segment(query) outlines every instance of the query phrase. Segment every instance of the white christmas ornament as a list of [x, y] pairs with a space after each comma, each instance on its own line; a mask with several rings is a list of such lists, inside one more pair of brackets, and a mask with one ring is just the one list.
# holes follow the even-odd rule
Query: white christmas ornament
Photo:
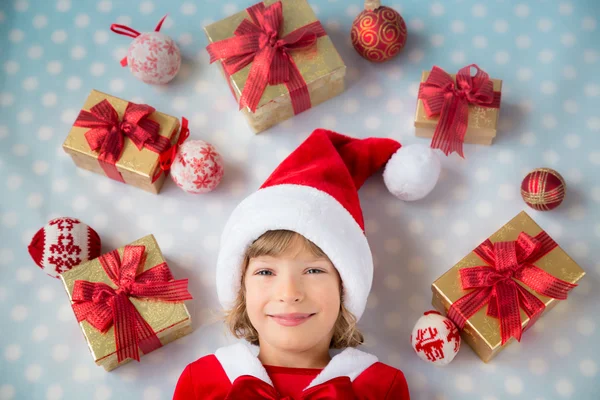
[[52, 220], [35, 234], [27, 249], [34, 261], [44, 272], [53, 277], [58, 278], [61, 273], [70, 270], [75, 266], [99, 256], [101, 251], [101, 242], [97, 233], [89, 226], [74, 218], [62, 217]]
[[401, 200], [410, 201], [418, 200], [430, 193], [437, 183], [441, 170], [441, 163], [434, 150], [424, 145], [418, 144], [401, 147], [391, 158], [386, 165], [383, 174], [384, 181], [389, 191]]
[[111, 26], [111, 30], [116, 33], [134, 38], [128, 50], [127, 55], [120, 63], [124, 66], [128, 66], [135, 77], [146, 83], [153, 84], [166, 84], [174, 78], [180, 69], [181, 63], [181, 57], [179, 48], [173, 40], [168, 36], [159, 31], [166, 16], [161, 19], [154, 32], [140, 33], [124, 25], [114, 24]]
[[201, 140], [189, 140], [180, 145], [171, 167], [171, 177], [176, 184], [186, 192], [197, 194], [204, 193], [211, 191], [217, 187], [223, 177], [224, 171], [222, 159], [215, 149], [212, 145]]
[[438, 311], [427, 311], [417, 321], [413, 329], [411, 336], [411, 345], [420, 358], [437, 366], [445, 366], [451, 362], [459, 351], [461, 340], [459, 330], [451, 320], [443, 316]]

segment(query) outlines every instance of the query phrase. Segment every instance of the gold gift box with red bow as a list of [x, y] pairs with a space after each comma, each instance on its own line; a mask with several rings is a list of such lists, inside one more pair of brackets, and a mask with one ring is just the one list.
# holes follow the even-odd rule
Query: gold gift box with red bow
[[[150, 149], [145, 145], [140, 149], [127, 134], [122, 133], [123, 148], [120, 156], [113, 166], [103, 163], [99, 158], [104, 149], [93, 150], [86, 136], [94, 128], [79, 126], [75, 122], [63, 144], [64, 151], [69, 154], [78, 167], [103, 175], [107, 175], [112, 178], [155, 194], [160, 193], [166, 174], [161, 168], [159, 162], [160, 154]], [[115, 129], [127, 129], [123, 123], [124, 115], [130, 102], [92, 89], [84, 104], [82, 110], [88, 112], [106, 100], [117, 114], [118, 121], [114, 127], [103, 126], [108, 131]], [[176, 142], [180, 125], [179, 121], [176, 117], [155, 111], [143, 118], [158, 124], [157, 134], [168, 139], [172, 145]], [[109, 175], [110, 167], [113, 171], [113, 176]], [[93, 121], [87, 125], [94, 125]], [[140, 123], [146, 124], [147, 120]], [[80, 114], [78, 120], [82, 119]]]
[[[287, 119], [304, 110], [315, 106], [343, 92], [346, 67], [332, 41], [324, 31], [311, 7], [306, 0], [281, 0], [282, 12], [282, 22], [278, 34], [278, 39], [284, 38], [291, 33], [306, 27], [315, 27], [315, 31], [319, 32], [314, 44], [287, 52], [305, 83], [309, 100], [307, 106], [301, 108], [302, 111], [295, 110], [290, 91], [286, 85], [282, 83], [267, 85], [258, 102], [256, 109], [252, 111], [247, 105], [242, 108], [244, 115], [253, 131], [257, 133], [265, 130]], [[203, 28], [210, 44], [233, 38], [242, 21], [247, 25], [252, 19], [250, 12], [260, 6], [270, 7], [280, 0], [265, 0], [265, 1]], [[227, 73], [221, 59], [219, 66], [238, 104], [250, 77], [253, 62], [234, 73]], [[302, 89], [295, 92], [304, 92]]]
[[[496, 232], [485, 242], [461, 260], [432, 284], [433, 299], [431, 304], [440, 311], [452, 317], [451, 307], [457, 302], [486, 287], [464, 290], [461, 281], [461, 271], [481, 267], [492, 267], [493, 262], [486, 262], [478, 255], [478, 251], [486, 242], [493, 247], [500, 243], [522, 240], [524, 234], [533, 238], [544, 237], [546, 243], [551, 242], [550, 250], [538, 259], [519, 266], [533, 271], [532, 275], [541, 281], [540, 276], [548, 278], [548, 274], [561, 281], [562, 285], [571, 288], [585, 275], [585, 271], [561, 248], [553, 241], [527, 213], [521, 212]], [[491, 314], [497, 314], [497, 310], [488, 310], [491, 300], [467, 319], [461, 332], [462, 338], [484, 362], [488, 362], [507, 346], [516, 339], [512, 336], [504, 342], [500, 320]], [[541, 294], [523, 282], [531, 282], [518, 271], [511, 279], [518, 285], [516, 292], [530, 304], [540, 301], [540, 312], [531, 316], [524, 310], [523, 303], [519, 303], [520, 324], [519, 331], [526, 335], [525, 331], [533, 325], [537, 319], [550, 310], [561, 300]], [[489, 261], [493, 261], [495, 255], [491, 255]], [[503, 257], [496, 257], [496, 265], [498, 259]], [[498, 270], [497, 264], [494, 268]]]

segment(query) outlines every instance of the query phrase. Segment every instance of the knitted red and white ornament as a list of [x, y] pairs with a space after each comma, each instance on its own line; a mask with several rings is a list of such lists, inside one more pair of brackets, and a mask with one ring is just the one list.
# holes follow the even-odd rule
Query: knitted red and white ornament
[[61, 217], [52, 220], [35, 234], [28, 248], [30, 254], [34, 261], [44, 272], [53, 277], [58, 278], [60, 274], [83, 262], [90, 260], [99, 256], [101, 251], [101, 241], [97, 232], [77, 219], [66, 217]]
[[411, 336], [411, 345], [420, 358], [437, 366], [445, 366], [451, 362], [459, 351], [461, 342], [460, 332], [454, 323], [448, 318], [443, 316], [437, 311], [432, 310], [424, 313], [415, 324]]
[[440, 172], [440, 162], [430, 148], [416, 145], [403, 147], [397, 141], [387, 138], [375, 138], [357, 139], [323, 129], [317, 129], [279, 165], [258, 191], [245, 198], [232, 213], [223, 231], [216, 273], [218, 297], [223, 307], [229, 309], [234, 305], [240, 288], [244, 255], [247, 248], [253, 241], [269, 230], [289, 230], [300, 234], [320, 247], [334, 264], [343, 282], [345, 307], [359, 320], [364, 311], [373, 278], [373, 261], [370, 248], [365, 235], [364, 220], [357, 191], [369, 177], [384, 167], [384, 181], [391, 192], [404, 199], [413, 200], [423, 197], [433, 188]]

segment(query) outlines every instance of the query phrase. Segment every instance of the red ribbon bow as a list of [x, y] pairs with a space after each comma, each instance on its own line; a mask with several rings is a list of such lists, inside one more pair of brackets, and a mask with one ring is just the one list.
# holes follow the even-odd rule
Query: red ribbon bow
[[[475, 63], [460, 69], [456, 77], [456, 85], [450, 75], [441, 68], [434, 66], [426, 81], [420, 84], [418, 98], [422, 100], [428, 119], [439, 114], [440, 118], [434, 133], [431, 147], [440, 149], [447, 155], [455, 151], [464, 158], [462, 147], [468, 124], [469, 105], [474, 105], [492, 108], [500, 108], [501, 93], [493, 91], [493, 83], [486, 72], [482, 71]], [[475, 76], [471, 76], [471, 66], [477, 70]]]
[[[141, 33], [125, 25], [117, 24], [111, 24], [110, 30], [118, 34], [135, 38], [139, 37]], [[155, 32], [159, 32], [165, 19], [166, 19], [167, 15], [165, 15], [159, 22], [155, 28]], [[120, 62], [123, 67], [127, 66], [127, 55]]]
[[469, 318], [475, 314], [484, 305], [488, 304], [487, 315], [499, 319], [503, 346], [512, 336], [520, 342], [522, 331], [522, 326], [519, 307], [523, 309], [531, 320], [527, 328], [532, 326], [545, 308], [544, 303], [515, 281], [520, 281], [539, 294], [561, 300], [566, 299], [569, 291], [578, 285], [567, 282], [555, 277], [533, 264], [554, 249], [557, 245], [552, 238], [543, 231], [533, 238], [522, 231], [516, 241], [492, 243], [488, 238], [473, 251], [489, 265], [464, 268], [460, 269], [461, 283], [463, 290], [475, 289], [452, 304], [447, 315], [461, 330]]
[[124, 146], [124, 137], [128, 137], [139, 150], [146, 148], [160, 154], [170, 146], [169, 139], [159, 134], [160, 125], [147, 117], [156, 110], [151, 106], [132, 103], [128, 103], [122, 121], [119, 120], [117, 112], [108, 100], [104, 99], [89, 110], [81, 110], [73, 126], [91, 128], [84, 134], [91, 149], [99, 152], [98, 159], [107, 176], [115, 180], [125, 182], [116, 167], [116, 163], [121, 156]]
[[308, 89], [304, 80], [290, 54], [291, 51], [313, 46], [319, 37], [327, 35], [319, 21], [313, 22], [294, 31], [283, 37], [279, 33], [283, 24], [282, 2], [277, 2], [267, 7], [263, 3], [259, 3], [247, 9], [252, 21], [244, 19], [236, 29], [233, 37], [209, 44], [207, 48], [211, 63], [220, 59], [226, 72], [229, 76], [252, 63], [248, 77], [240, 98], [240, 109], [247, 105], [254, 113], [267, 84], [273, 85], [284, 83], [290, 93], [295, 115], [311, 107]]
[[[169, 171], [174, 161], [177, 154], [179, 148], [185, 141], [189, 137], [190, 133], [188, 125], [188, 120], [184, 117], [182, 117], [182, 124], [179, 136], [177, 143], [173, 145], [160, 155], [159, 159], [159, 163], [162, 171]], [[160, 171], [158, 171], [158, 175], [160, 175]]]
[[[281, 397], [274, 387], [267, 383], [253, 376], [243, 375], [235, 380], [225, 400], [295, 400], [290, 396]], [[355, 397], [350, 378], [346, 376], [341, 376], [305, 390], [302, 393], [299, 400], [336, 400], [340, 399], [349, 400], [355, 399]]]
[[144, 319], [131, 301], [130, 297], [167, 302], [180, 302], [193, 299], [187, 289], [188, 279], [174, 280], [166, 263], [164, 262], [136, 276], [138, 267], [143, 264], [145, 246], [125, 246], [122, 261], [117, 249], [98, 258], [106, 274], [117, 287], [114, 289], [105, 283], [80, 280], [75, 281], [72, 297], [73, 302], [72, 307], [79, 322], [86, 320], [96, 329], [105, 334], [114, 323], [114, 332], [118, 362], [128, 358], [139, 360], [139, 348], [145, 354], [163, 346], [151, 326]]

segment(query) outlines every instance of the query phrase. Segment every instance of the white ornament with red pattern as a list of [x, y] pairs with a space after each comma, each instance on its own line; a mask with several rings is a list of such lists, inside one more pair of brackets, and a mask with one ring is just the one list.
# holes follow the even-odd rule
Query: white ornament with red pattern
[[174, 78], [180, 69], [181, 63], [181, 57], [179, 48], [173, 40], [168, 36], [159, 31], [166, 17], [165, 15], [161, 20], [153, 32], [140, 33], [124, 25], [114, 24], [111, 26], [111, 30], [116, 33], [134, 38], [128, 50], [127, 55], [120, 63], [124, 66], [128, 65], [133, 75], [137, 78], [146, 83], [153, 84], [166, 84]]
[[204, 193], [211, 191], [217, 187], [223, 177], [224, 171], [222, 159], [215, 149], [212, 145], [201, 140], [190, 140], [184, 142], [179, 148], [176, 156], [171, 167], [171, 176], [174, 182], [186, 192], [197, 194]]
[[459, 351], [461, 340], [459, 330], [453, 322], [436, 311], [427, 311], [419, 318], [414, 327], [411, 336], [411, 345], [420, 358], [437, 366], [445, 366], [451, 362]]
[[44, 272], [53, 277], [58, 278], [60, 274], [83, 262], [90, 260], [99, 256], [101, 251], [101, 241], [95, 230], [75, 218], [61, 217], [52, 220], [35, 234], [28, 248], [30, 254], [34, 261]]

